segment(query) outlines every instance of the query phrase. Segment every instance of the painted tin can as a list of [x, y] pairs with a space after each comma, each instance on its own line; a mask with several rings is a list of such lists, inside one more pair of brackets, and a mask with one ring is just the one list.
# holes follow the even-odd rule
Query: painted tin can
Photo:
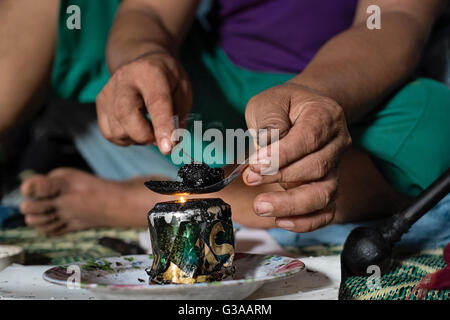
[[161, 284], [173, 283], [182, 284], [211, 281], [219, 281], [233, 274], [234, 270], [233, 264], [234, 254], [234, 237], [230, 206], [222, 200], [217, 198], [208, 199], [191, 199], [184, 202], [176, 201], [157, 203], [153, 209], [148, 213], [148, 220], [153, 252], [153, 266], [147, 271], [151, 282]]

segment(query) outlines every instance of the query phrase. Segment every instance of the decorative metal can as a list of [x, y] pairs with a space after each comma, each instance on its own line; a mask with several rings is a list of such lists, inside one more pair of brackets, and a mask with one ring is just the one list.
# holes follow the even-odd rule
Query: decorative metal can
[[218, 197], [208, 199], [191, 199], [184, 202], [176, 201], [157, 203], [153, 209], [148, 213], [148, 220], [153, 252], [153, 266], [147, 271], [151, 282], [161, 284], [173, 283], [182, 284], [211, 281], [220, 281], [234, 273], [233, 261], [234, 257], [234, 237], [230, 206]]

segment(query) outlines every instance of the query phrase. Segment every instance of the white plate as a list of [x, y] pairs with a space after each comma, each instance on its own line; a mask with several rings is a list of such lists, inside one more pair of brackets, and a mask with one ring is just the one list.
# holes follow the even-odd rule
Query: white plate
[[98, 259], [73, 265], [58, 266], [47, 270], [43, 275], [44, 280], [63, 286], [74, 286], [74, 281], [79, 275], [80, 287], [88, 289], [99, 299], [168, 299], [172, 300], [179, 299], [245, 299], [265, 283], [294, 275], [305, 268], [304, 263], [297, 259], [288, 257], [247, 254], [236, 254], [234, 261], [236, 271], [232, 279], [216, 282], [189, 284], [176, 284], [162, 285], [148, 284], [148, 276], [144, 270], [152, 265], [152, 255], [141, 255], [114, 257], [103, 259]]
[[13, 263], [23, 263], [24, 257], [24, 252], [22, 248], [18, 246], [6, 245], [0, 245], [0, 271], [1, 271]]

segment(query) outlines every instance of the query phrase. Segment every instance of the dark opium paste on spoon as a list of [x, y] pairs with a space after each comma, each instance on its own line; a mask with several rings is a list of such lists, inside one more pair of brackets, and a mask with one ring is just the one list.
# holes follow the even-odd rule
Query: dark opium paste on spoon
[[221, 168], [212, 168], [203, 163], [194, 163], [190, 164], [187, 164], [181, 167], [178, 172], [178, 175], [183, 181], [148, 181], [144, 183], [148, 188], [152, 190], [155, 188], [157, 192], [167, 194], [190, 194], [192, 189], [199, 188], [212, 185], [223, 180], [224, 178], [224, 170]]
[[184, 184], [190, 187], [202, 187], [211, 185], [219, 182], [224, 179], [224, 170], [221, 168], [212, 168], [207, 165], [203, 163], [195, 163], [191, 164], [187, 164], [183, 166], [179, 169], [178, 174]]
[[234, 257], [234, 237], [230, 206], [220, 199], [216, 198], [208, 199], [192, 199], [185, 202], [176, 201], [157, 203], [153, 209], [148, 213], [148, 220], [153, 252], [153, 266], [147, 271], [151, 282], [161, 284], [175, 283], [180, 284], [190, 284], [198, 282], [219, 281], [234, 273], [233, 261]]

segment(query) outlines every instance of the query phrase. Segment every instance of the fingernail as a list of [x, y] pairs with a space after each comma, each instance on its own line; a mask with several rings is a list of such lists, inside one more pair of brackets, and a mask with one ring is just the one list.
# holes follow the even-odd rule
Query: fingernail
[[258, 157], [254, 156], [249, 159], [249, 163], [253, 165], [270, 165], [271, 161], [271, 158], [269, 157]]
[[268, 158], [264, 158], [266, 159], [258, 159], [255, 163], [251, 164], [251, 166], [252, 170], [259, 171], [261, 171], [271, 166], [271, 160]]
[[250, 171], [247, 176], [246, 178], [247, 184], [252, 185], [259, 185], [262, 180], [262, 176], [252, 171]]
[[274, 209], [272, 204], [267, 202], [257, 202], [255, 206], [255, 210], [257, 214], [261, 216], [265, 216], [270, 215], [273, 211]]
[[293, 228], [295, 226], [293, 222], [289, 220], [277, 220], [276, 223], [279, 227], [284, 228]]
[[164, 153], [169, 153], [171, 151], [172, 147], [172, 145], [169, 139], [167, 138], [163, 138], [161, 141], [161, 151]]

